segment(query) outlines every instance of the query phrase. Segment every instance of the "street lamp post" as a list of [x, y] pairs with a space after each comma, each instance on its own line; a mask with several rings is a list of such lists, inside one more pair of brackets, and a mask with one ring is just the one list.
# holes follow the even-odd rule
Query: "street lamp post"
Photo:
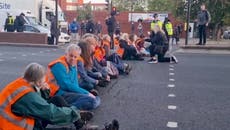
[[187, 7], [187, 12], [186, 25], [186, 34], [185, 45], [188, 45], [189, 29], [190, 15], [190, 10], [191, 0], [188, 0]]
[[[58, 25], [59, 27], [58, 18], [58, 0], [55, 0], [55, 14], [56, 18], [55, 16], [56, 24], [56, 29], [54, 30], [59, 31], [58, 29], [59, 29]], [[54, 44], [58, 45], [58, 37], [59, 39], [58, 33], [55, 37], [56, 39], [56, 43]]]

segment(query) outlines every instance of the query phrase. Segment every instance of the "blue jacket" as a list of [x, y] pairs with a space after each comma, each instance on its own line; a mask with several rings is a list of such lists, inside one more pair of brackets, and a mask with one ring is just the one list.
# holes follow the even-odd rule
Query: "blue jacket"
[[77, 33], [80, 27], [78, 23], [74, 21], [69, 25], [69, 29], [71, 33]]
[[95, 85], [96, 85], [96, 80], [87, 75], [87, 71], [86, 71], [82, 62], [80, 61], [78, 61], [77, 64], [77, 68], [79, 72], [80, 78], [84, 81], [89, 82], [87, 83], [91, 83]]
[[65, 67], [62, 63], [57, 63], [51, 67], [51, 71], [53, 74], [57, 82], [57, 83], [60, 87], [59, 91], [58, 91], [57, 95], [61, 95], [65, 93], [66, 92], [75, 92], [81, 94], [88, 94], [90, 93], [86, 90], [80, 87], [78, 82], [77, 71], [76, 66], [69, 66], [69, 71], [68, 73]]

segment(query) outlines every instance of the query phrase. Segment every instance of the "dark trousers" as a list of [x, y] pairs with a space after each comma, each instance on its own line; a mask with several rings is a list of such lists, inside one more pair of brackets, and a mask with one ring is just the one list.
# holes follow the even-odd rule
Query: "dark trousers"
[[[205, 45], [206, 43], [206, 25], [200, 25], [198, 26], [199, 30], [199, 44], [201, 44]], [[203, 39], [203, 43], [202, 41]]]

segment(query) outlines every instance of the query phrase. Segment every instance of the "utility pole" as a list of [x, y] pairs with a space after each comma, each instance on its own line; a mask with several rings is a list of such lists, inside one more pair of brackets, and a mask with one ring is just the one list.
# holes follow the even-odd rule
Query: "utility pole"
[[[59, 31], [59, 27], [58, 18], [58, 0], [55, 0], [55, 15], [56, 25], [56, 29], [54, 30]], [[58, 34], [55, 36], [56, 40], [55, 44], [58, 45], [59, 34], [58, 36]]]
[[186, 34], [185, 45], [188, 45], [189, 29], [190, 17], [191, 0], [187, 0], [187, 12], [186, 25]]

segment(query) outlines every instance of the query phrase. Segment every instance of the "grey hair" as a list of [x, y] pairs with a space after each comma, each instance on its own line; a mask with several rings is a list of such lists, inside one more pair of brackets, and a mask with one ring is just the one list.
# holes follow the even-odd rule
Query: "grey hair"
[[36, 82], [40, 80], [45, 76], [46, 72], [45, 68], [41, 65], [37, 63], [31, 63], [28, 65], [27, 66], [24, 73], [24, 79], [28, 81], [29, 82]]
[[84, 40], [90, 37], [91, 37], [97, 40], [98, 41], [99, 41], [99, 37], [95, 35], [90, 33], [87, 33], [82, 36], [82, 40]]
[[70, 44], [69, 47], [68, 45], [65, 51], [66, 54], [73, 50], [75, 50], [80, 53], [78, 54], [81, 54], [81, 49], [78, 45], [74, 44]]

